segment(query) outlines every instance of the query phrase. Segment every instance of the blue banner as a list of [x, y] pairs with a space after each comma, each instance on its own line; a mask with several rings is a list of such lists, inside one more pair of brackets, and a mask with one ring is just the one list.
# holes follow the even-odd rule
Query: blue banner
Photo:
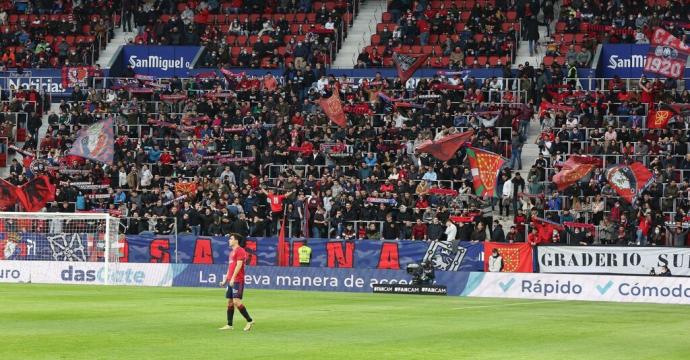
[[[598, 69], [598, 77], [604, 77], [609, 78], [617, 75], [622, 78], [638, 78], [642, 76], [649, 47], [649, 44], [607, 44], [602, 47]], [[690, 77], [690, 72], [686, 67], [685, 72], [685, 77]], [[644, 74], [648, 77], [657, 77], [653, 74]]]
[[[246, 289], [304, 290], [354, 292], [372, 292], [372, 284], [411, 284], [411, 276], [401, 270], [396, 271], [369, 269], [337, 269], [311, 268], [298, 268], [262, 266], [258, 267], [248, 267], [245, 276]], [[173, 286], [208, 287], [218, 287], [226, 273], [227, 265], [211, 265], [173, 264]], [[437, 271], [436, 275], [435, 284], [447, 286], [448, 295], [460, 295], [466, 287], [470, 273]], [[219, 289], [219, 298], [225, 293]], [[251, 290], [246, 290], [244, 294], [251, 294]]]
[[13, 71], [8, 71], [0, 72], [0, 89], [5, 91], [13, 87], [17, 89], [30, 89], [32, 86], [41, 92], [41, 90], [54, 96], [70, 95], [73, 89], [63, 87], [62, 82], [62, 73], [60, 69], [26, 69], [21, 72]]
[[[404, 269], [409, 264], [431, 261], [436, 269], [448, 271], [484, 271], [483, 243], [461, 242], [459, 247], [454, 252], [446, 242], [403, 241], [374, 241], [370, 240], [350, 241], [319, 239], [309, 239], [308, 244], [312, 251], [311, 266], [322, 268], [393, 269]], [[153, 236], [138, 235], [126, 237], [126, 244], [121, 261], [138, 262], [175, 262], [176, 257], [179, 263], [206, 264], [226, 264], [229, 254], [227, 239], [223, 237], [197, 237], [190, 235], [182, 235], [178, 236], [176, 249], [174, 238], [167, 236]], [[249, 266], [274, 266], [277, 262], [276, 258], [278, 242], [276, 238], [256, 238], [247, 240], [246, 249], [250, 253]], [[288, 263], [292, 266], [299, 266], [297, 251], [304, 241], [300, 239], [293, 239], [287, 243], [284, 253], [288, 256]]]
[[152, 75], [158, 77], [169, 77], [176, 76], [183, 77], [188, 76], [189, 70], [193, 68], [197, 57], [203, 49], [203, 47], [197, 46], [157, 46], [135, 45], [127, 45], [122, 48], [122, 54], [119, 56], [123, 63], [122, 69], [132, 65], [136, 74]]

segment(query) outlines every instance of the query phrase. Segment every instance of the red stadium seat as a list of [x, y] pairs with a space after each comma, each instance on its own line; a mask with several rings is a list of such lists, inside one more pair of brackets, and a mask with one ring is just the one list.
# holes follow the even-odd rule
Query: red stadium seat
[[375, 45], [379, 45], [380, 43], [380, 36], [377, 34], [372, 34], [371, 37], [371, 44]]

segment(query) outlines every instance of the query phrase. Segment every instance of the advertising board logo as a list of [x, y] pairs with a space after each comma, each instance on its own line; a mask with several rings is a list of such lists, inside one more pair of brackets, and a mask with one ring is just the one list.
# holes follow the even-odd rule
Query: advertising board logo
[[423, 259], [423, 262], [431, 261], [434, 267], [439, 270], [448, 271], [458, 271], [461, 263], [468, 249], [462, 247], [452, 248], [452, 243], [437, 241], [431, 243], [427, 250]]
[[158, 56], [154, 55], [150, 55], [147, 57], [141, 58], [136, 55], [131, 55], [128, 60], [129, 64], [134, 68], [158, 68], [164, 71], [171, 69], [191, 69], [191, 61], [185, 61], [184, 57], [180, 57], [175, 59], [168, 59]]
[[645, 66], [646, 56], [642, 55], [631, 55], [630, 58], [622, 58], [618, 55], [610, 55], [607, 67], [614, 70], [620, 68], [642, 68]]
[[[92, 282], [105, 283], [105, 268], [101, 266], [98, 270], [92, 269], [83, 269], [70, 265], [68, 268], [61, 271], [60, 276], [61, 280], [69, 282]], [[122, 270], [112, 270], [108, 272], [108, 277], [111, 283], [118, 284], [142, 284], [145, 280], [145, 272], [129, 268]]]

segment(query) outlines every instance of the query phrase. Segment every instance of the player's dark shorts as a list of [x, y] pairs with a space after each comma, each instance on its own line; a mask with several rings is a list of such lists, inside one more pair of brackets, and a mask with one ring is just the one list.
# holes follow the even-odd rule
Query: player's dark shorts
[[229, 299], [242, 299], [243, 295], [244, 285], [243, 283], [236, 283], [238, 282], [234, 283], [232, 289], [228, 284], [226, 287], [226, 298]]

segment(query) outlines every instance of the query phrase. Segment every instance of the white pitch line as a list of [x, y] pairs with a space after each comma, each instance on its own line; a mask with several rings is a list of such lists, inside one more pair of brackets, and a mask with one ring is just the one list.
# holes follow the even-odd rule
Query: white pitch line
[[502, 307], [533, 304], [546, 303], [550, 303], [563, 302], [568, 300], [546, 300], [544, 301], [529, 301], [513, 303], [502, 304], [486, 305], [471, 306], [463, 307], [453, 308], [453, 310], [474, 309], [481, 308], [485, 308]]

